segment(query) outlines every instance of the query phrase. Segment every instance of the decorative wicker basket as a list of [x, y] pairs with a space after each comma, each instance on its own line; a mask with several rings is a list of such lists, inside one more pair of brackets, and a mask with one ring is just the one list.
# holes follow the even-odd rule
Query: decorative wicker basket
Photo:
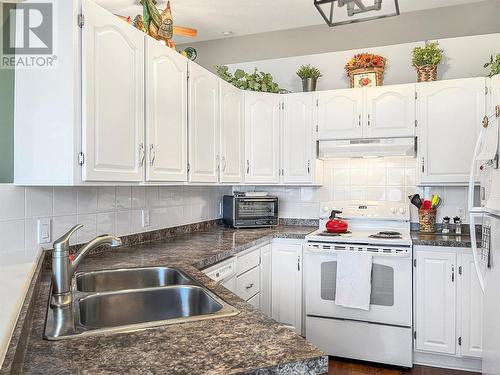
[[437, 65], [424, 65], [422, 66], [417, 66], [415, 67], [417, 71], [417, 81], [420, 82], [429, 82], [437, 80]]
[[434, 208], [430, 209], [419, 209], [418, 214], [419, 212], [419, 231], [422, 232], [427, 233], [431, 233], [435, 232], [436, 220], [436, 210], [437, 209]]
[[384, 68], [375, 68], [371, 67], [373, 68], [363, 68], [353, 69], [348, 71], [348, 75], [350, 79], [350, 82], [351, 88], [355, 87], [354, 85], [354, 81], [355, 75], [362, 74], [371, 73], [375, 73], [376, 79], [376, 86], [382, 86], [383, 82]]

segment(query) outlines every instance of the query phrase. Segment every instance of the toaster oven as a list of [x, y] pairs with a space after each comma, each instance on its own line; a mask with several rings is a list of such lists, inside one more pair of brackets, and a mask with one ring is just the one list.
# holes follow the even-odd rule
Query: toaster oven
[[269, 227], [278, 225], [278, 198], [273, 196], [262, 196], [256, 197], [229, 195], [223, 196], [223, 222], [227, 225], [236, 228], [244, 228]]

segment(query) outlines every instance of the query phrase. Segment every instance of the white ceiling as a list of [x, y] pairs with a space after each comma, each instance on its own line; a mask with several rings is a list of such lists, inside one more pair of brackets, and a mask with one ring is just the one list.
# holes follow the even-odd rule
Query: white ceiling
[[[197, 38], [175, 38], [178, 43], [199, 41], [224, 38], [223, 31], [234, 31], [234, 36], [238, 36], [322, 24], [323, 20], [313, 4], [313, 0], [170, 0], [175, 24], [185, 26], [197, 28], [199, 33]], [[399, 0], [401, 14], [419, 10], [450, 6], [482, 1], [483, 0]], [[139, 4], [139, 0], [94, 0], [99, 4], [116, 14], [131, 16], [142, 13], [142, 8]], [[164, 8], [167, 0], [158, 0], [157, 7]]]

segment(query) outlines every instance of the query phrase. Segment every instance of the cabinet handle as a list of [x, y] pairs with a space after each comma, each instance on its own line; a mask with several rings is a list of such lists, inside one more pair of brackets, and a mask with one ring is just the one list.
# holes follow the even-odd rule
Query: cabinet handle
[[312, 161], [308, 160], [307, 165], [307, 173], [310, 174], [310, 166], [311, 162]]
[[226, 160], [225, 156], [222, 156], [222, 171], [225, 172], [226, 168]]
[[156, 154], [155, 151], [154, 144], [150, 144], [150, 166], [154, 166], [155, 158]]
[[421, 170], [423, 174], [425, 170], [425, 160], [423, 156], [421, 159]]
[[250, 164], [248, 159], [246, 162], [246, 173], [249, 174]]
[[298, 255], [297, 268], [299, 272], [300, 270], [300, 261], [301, 257], [299, 256]]
[[141, 143], [139, 145], [139, 166], [142, 167], [144, 166], [145, 158], [145, 154], [144, 145], [145, 144]]
[[220, 170], [220, 159], [219, 155], [216, 155], [216, 169], [218, 173]]
[[454, 282], [455, 280], [455, 267], [453, 264], [452, 266], [451, 281]]
[[247, 290], [252, 288], [254, 285], [254, 283], [251, 283], [249, 284], [245, 287]]
[[359, 114], [358, 117], [358, 126], [361, 127], [361, 114]]
[[370, 114], [368, 114], [368, 120], [367, 125], [370, 126], [371, 126], [371, 123]]

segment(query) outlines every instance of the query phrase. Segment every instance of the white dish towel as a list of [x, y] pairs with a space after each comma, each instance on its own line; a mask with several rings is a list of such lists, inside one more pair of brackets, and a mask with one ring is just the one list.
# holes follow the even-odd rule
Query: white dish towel
[[335, 305], [351, 308], [366, 310], [370, 310], [371, 284], [372, 255], [364, 252], [347, 251], [337, 252], [336, 296], [335, 301]]

